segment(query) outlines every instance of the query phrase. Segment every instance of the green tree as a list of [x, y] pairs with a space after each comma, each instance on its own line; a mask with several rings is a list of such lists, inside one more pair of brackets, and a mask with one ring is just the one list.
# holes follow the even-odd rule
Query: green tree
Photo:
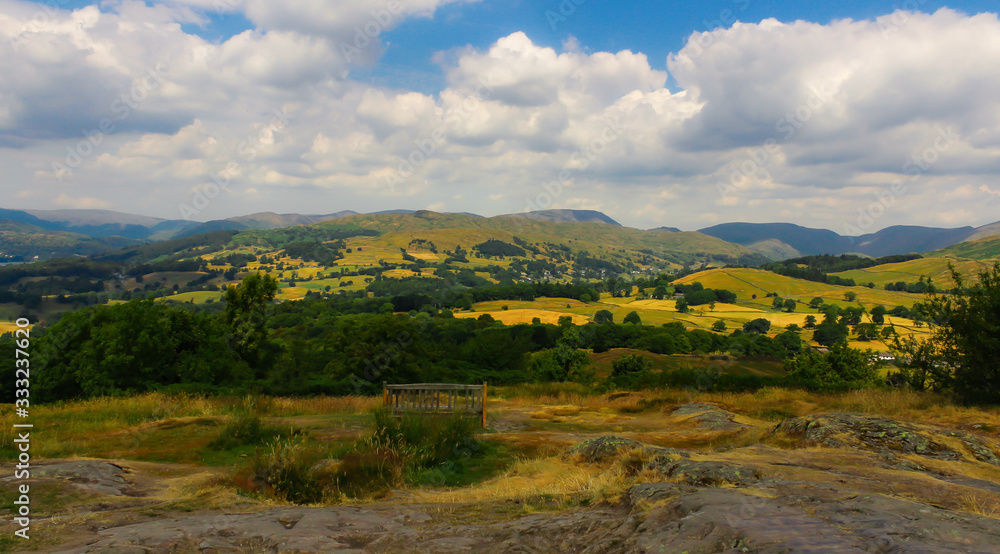
[[582, 341], [577, 330], [570, 330], [556, 343], [556, 347], [538, 354], [532, 357], [529, 367], [533, 380], [540, 382], [565, 381], [588, 382], [593, 379], [593, 372], [588, 370], [590, 363], [589, 357], [585, 351], [578, 349], [575, 345]]
[[843, 341], [832, 345], [827, 355], [810, 350], [800, 354], [785, 364], [790, 376], [816, 381], [822, 386], [841, 386], [846, 385], [854, 387], [870, 386], [877, 383], [879, 376], [878, 372], [879, 364], [877, 355], [871, 350], [862, 351], [850, 348]]
[[817, 320], [815, 316], [810, 314], [806, 316], [804, 323], [804, 327], [808, 329], [812, 329], [816, 326]]
[[793, 331], [786, 331], [779, 334], [775, 337], [775, 342], [784, 348], [784, 349], [789, 356], [800, 353], [802, 346], [802, 341], [798, 334]]
[[877, 305], [871, 310], [871, 314], [872, 322], [876, 325], [883, 325], [885, 320], [885, 316], [888, 310], [882, 305]]
[[784, 302], [784, 307], [786, 311], [790, 313], [795, 311], [796, 307], [796, 303], [794, 300], [790, 299], [786, 299]]
[[623, 320], [623, 323], [628, 324], [642, 325], [641, 319], [639, 315], [636, 311], [633, 311], [627, 314]]
[[477, 321], [481, 328], [493, 325], [496, 321], [490, 314], [486, 313], [479, 315]]
[[278, 283], [271, 275], [256, 273], [246, 275], [240, 284], [228, 286], [225, 295], [225, 319], [230, 331], [232, 347], [240, 356], [259, 372], [265, 370], [261, 365], [263, 352], [267, 343], [267, 310], [273, 301], [278, 289]]
[[815, 297], [809, 302], [809, 306], [814, 309], [817, 309], [824, 304], [824, 299], [820, 297]]
[[769, 320], [762, 318], [758, 318], [743, 324], [743, 331], [747, 333], [764, 334], [768, 332], [771, 324]]
[[978, 283], [968, 284], [954, 268], [950, 267], [954, 287], [949, 295], [938, 295], [932, 292], [925, 308], [929, 320], [938, 324], [932, 339], [940, 353], [940, 363], [945, 367], [952, 368], [953, 390], [961, 400], [972, 402], [1000, 403], [1000, 337], [1000, 262], [995, 262], [991, 269], [980, 272]]
[[937, 342], [933, 340], [918, 340], [911, 335], [903, 336], [896, 335], [889, 348], [896, 356], [896, 364], [899, 369], [896, 377], [890, 374], [890, 381], [898, 378], [917, 391], [930, 390], [941, 392], [949, 390], [953, 384], [953, 376], [950, 369], [942, 363], [942, 354], [939, 350]]
[[843, 324], [831, 322], [824, 322], [816, 327], [813, 336], [814, 341], [824, 346], [828, 347], [841, 342], [845, 342], [849, 336], [849, 330], [847, 326]]
[[866, 341], [864, 342], [875, 340], [878, 338], [878, 333], [877, 326], [873, 323], [862, 323], [854, 326], [854, 331], [859, 341]]
[[784, 300], [779, 297], [775, 297], [772, 303], [772, 308], [776, 310], [780, 310], [784, 307], [785, 303]]
[[676, 301], [675, 305], [678, 312], [683, 313], [689, 313], [689, 304], [685, 299], [681, 298]]
[[246, 365], [226, 346], [226, 332], [217, 319], [203, 313], [191, 312], [149, 299], [114, 305], [86, 307], [66, 314], [37, 340], [37, 357], [32, 365], [37, 371], [31, 399], [49, 401], [151, 391], [163, 386], [183, 384], [207, 387], [238, 384], [250, 378]]
[[857, 294], [853, 291], [847, 291], [844, 295], [845, 300], [849, 302], [853, 302], [857, 299]]
[[613, 313], [608, 310], [604, 309], [599, 311], [594, 314], [593, 319], [594, 322], [600, 324], [609, 324], [613, 323]]
[[712, 329], [717, 332], [721, 333], [727, 331], [727, 326], [723, 320], [718, 320], [713, 323]]
[[646, 357], [634, 354], [630, 354], [616, 360], [612, 363], [612, 377], [616, 377], [628, 375], [638, 375], [648, 373], [652, 367], [652, 363], [650, 359]]

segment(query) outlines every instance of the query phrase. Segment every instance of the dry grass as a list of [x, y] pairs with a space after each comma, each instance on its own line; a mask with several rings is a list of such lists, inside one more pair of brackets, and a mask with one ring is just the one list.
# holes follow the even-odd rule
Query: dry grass
[[789, 417], [800, 417], [824, 412], [841, 411], [884, 416], [917, 423], [929, 423], [953, 427], [970, 427], [983, 424], [991, 428], [1000, 428], [1000, 407], [971, 407], [954, 404], [947, 397], [932, 393], [890, 389], [858, 390], [840, 393], [823, 393], [781, 388], [764, 388], [754, 392], [705, 392], [672, 389], [600, 395], [594, 394], [589, 387], [572, 383], [543, 383], [491, 388], [491, 405], [514, 407], [539, 406], [537, 407], [576, 406], [582, 410], [630, 413], [653, 410], [666, 411], [680, 404], [692, 402], [712, 403], [735, 413], [766, 421], [775, 421]]
[[543, 498], [565, 501], [586, 499], [595, 502], [615, 500], [633, 484], [637, 482], [635, 476], [630, 476], [621, 462], [608, 467], [578, 464], [573, 461], [559, 457], [550, 457], [541, 459], [523, 459], [516, 462], [507, 470], [494, 478], [474, 486], [450, 491], [422, 491], [417, 494], [422, 502], [439, 503], [492, 502], [514, 500], [529, 504]]
[[291, 416], [309, 414], [351, 414], [355, 415], [367, 413], [373, 408], [381, 404], [382, 399], [377, 397], [355, 396], [332, 397], [328, 396], [307, 398], [274, 398], [272, 402], [270, 413], [275, 416]]
[[972, 493], [968, 493], [960, 496], [960, 502], [964, 510], [970, 513], [983, 517], [1000, 519], [1000, 503], [995, 499], [987, 498], [983, 495]]

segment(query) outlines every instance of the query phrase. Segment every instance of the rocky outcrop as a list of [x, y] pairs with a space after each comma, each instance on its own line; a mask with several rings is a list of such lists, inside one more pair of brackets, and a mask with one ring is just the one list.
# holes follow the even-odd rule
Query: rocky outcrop
[[1000, 446], [980, 437], [957, 431], [915, 425], [881, 417], [850, 413], [829, 413], [789, 419], [782, 422], [775, 427], [773, 432], [828, 447], [852, 447], [872, 451], [885, 457], [897, 454], [913, 454], [928, 458], [944, 460], [960, 460], [968, 458], [1000, 466]]
[[686, 420], [695, 423], [696, 428], [710, 431], [725, 432], [740, 432], [748, 430], [753, 427], [735, 421], [736, 415], [731, 412], [724, 410], [713, 404], [703, 403], [688, 403], [678, 407], [671, 412], [671, 416], [681, 416]]
[[131, 485], [126, 479], [127, 470], [116, 464], [99, 460], [72, 460], [53, 462], [35, 466], [32, 470], [32, 477], [36, 479], [55, 480], [67, 482], [72, 486], [80, 490], [111, 496], [119, 496], [131, 494]]

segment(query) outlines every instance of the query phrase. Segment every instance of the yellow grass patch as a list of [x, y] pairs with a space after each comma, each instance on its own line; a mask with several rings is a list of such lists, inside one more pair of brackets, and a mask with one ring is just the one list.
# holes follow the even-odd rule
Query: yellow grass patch
[[0, 334], [11, 333], [20, 328], [14, 321], [0, 321]]
[[179, 293], [168, 297], [164, 297], [163, 300], [178, 302], [185, 302], [192, 301], [196, 304], [204, 304], [207, 300], [220, 301], [223, 297], [225, 292], [219, 291], [194, 291], [192, 292]]
[[420, 250], [418, 251], [408, 251], [408, 254], [417, 259], [428, 261], [437, 261], [442, 258], [437, 254], [426, 251]]
[[476, 312], [460, 312], [454, 313], [455, 317], [469, 318], [477, 318], [484, 313], [489, 313], [490, 316], [506, 325], [512, 325], [526, 323], [531, 323], [533, 319], [537, 317], [544, 324], [557, 324], [559, 317], [567, 316], [572, 318], [574, 324], [579, 325], [586, 324], [590, 319], [585, 316], [571, 313], [532, 309], [516, 309], [493, 311], [479, 311], [478, 308]]
[[[899, 305], [912, 306], [913, 303], [922, 299], [921, 295], [867, 288], [862, 286], [846, 287], [796, 279], [757, 269], [738, 268], [740, 269], [713, 269], [700, 272], [678, 279], [675, 283], [682, 284], [701, 283], [707, 288], [725, 289], [736, 293], [740, 301], [756, 301], [764, 307], [765, 303], [769, 305], [769, 298], [764, 298], [767, 293], [775, 293], [782, 298], [789, 298], [807, 304], [813, 297], [819, 297], [832, 304], [861, 304], [869, 308], [877, 304], [882, 304], [888, 307]], [[852, 290], [857, 296], [855, 303], [849, 303], [844, 300], [844, 293]]]

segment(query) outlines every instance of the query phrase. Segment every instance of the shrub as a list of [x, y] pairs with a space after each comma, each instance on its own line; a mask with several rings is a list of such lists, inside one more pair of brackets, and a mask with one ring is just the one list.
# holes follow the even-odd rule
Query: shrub
[[310, 447], [294, 439], [286, 439], [273, 441], [264, 452], [258, 451], [250, 463], [250, 481], [255, 487], [280, 500], [297, 503], [310, 503], [322, 501], [333, 483], [333, 472], [318, 467], [317, 463], [324, 457], [322, 451], [315, 447]]
[[612, 377], [649, 373], [652, 367], [652, 362], [647, 358], [639, 355], [631, 354], [614, 361], [612, 365], [613, 369], [612, 373]]
[[830, 386], [837, 387], [845, 386], [854, 387], [864, 387], [874, 385], [878, 380], [878, 358], [872, 349], [863, 351], [850, 348], [842, 341], [831, 346], [829, 354], [824, 355], [814, 351], [803, 352], [786, 364], [789, 377], [818, 382], [820, 387]]
[[374, 427], [371, 436], [358, 443], [353, 450], [342, 458], [335, 477], [336, 485], [340, 493], [352, 497], [358, 497], [396, 486], [408, 481], [444, 485], [458, 483], [468, 470], [468, 461], [486, 454], [487, 445], [475, 437], [479, 430], [479, 421], [457, 414], [446, 417], [411, 415], [395, 418], [384, 407], [373, 411]]

